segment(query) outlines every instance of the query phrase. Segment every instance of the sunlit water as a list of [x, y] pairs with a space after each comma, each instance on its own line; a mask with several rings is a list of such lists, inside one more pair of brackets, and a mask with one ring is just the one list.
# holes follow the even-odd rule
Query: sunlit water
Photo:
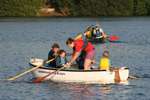
[[[0, 100], [150, 100], [150, 51], [150, 18], [145, 17], [138, 18], [134, 17], [132, 18], [1, 18], [0, 21]], [[70, 52], [71, 50], [65, 45], [65, 41], [68, 37], [75, 36], [75, 33], [82, 32], [87, 26], [96, 23], [100, 23], [106, 33], [111, 34], [115, 34], [121, 37], [120, 42], [118, 43], [109, 43], [105, 44], [109, 48], [111, 55], [111, 61], [113, 66], [126, 66], [130, 68], [130, 74], [140, 77], [138, 80], [129, 80], [127, 84], [111, 84], [107, 85], [97, 84], [89, 84], [61, 83], [47, 82], [39, 84], [34, 84], [29, 81], [33, 78], [32, 74], [28, 74], [12, 82], [8, 81], [4, 81], [2, 80], [15, 75], [19, 72], [21, 72], [28, 68], [30, 68], [28, 64], [29, 58], [34, 57], [42, 58], [46, 59], [51, 43], [58, 42], [62, 48]], [[101, 55], [104, 49], [104, 44], [95, 44], [96, 50], [96, 61], [98, 62]]]

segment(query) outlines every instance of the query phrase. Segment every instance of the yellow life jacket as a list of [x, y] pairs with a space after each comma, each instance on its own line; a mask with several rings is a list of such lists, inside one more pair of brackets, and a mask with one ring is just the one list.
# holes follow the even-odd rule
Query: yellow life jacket
[[92, 37], [91, 32], [92, 31], [88, 31], [87, 30], [86, 35], [88, 39]]
[[110, 61], [109, 58], [103, 57], [100, 59], [99, 68], [100, 66], [100, 70], [109, 70], [110, 65]]

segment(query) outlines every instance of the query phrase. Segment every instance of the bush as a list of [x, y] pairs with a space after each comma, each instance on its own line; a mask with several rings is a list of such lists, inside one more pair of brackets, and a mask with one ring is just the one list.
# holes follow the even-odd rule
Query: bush
[[69, 11], [68, 9], [70, 15], [73, 16], [95, 16], [93, 17], [98, 16], [127, 16], [132, 15], [133, 11], [133, 0], [55, 0], [55, 4], [57, 5], [57, 8], [61, 8], [61, 9], [65, 7], [69, 9]]
[[0, 5], [0, 16], [37, 16], [37, 14], [39, 10], [39, 9], [43, 4], [44, 3], [43, 0], [1, 0]]

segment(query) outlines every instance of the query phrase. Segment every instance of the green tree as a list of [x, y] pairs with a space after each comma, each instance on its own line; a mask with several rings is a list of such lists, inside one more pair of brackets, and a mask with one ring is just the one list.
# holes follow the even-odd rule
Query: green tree
[[150, 0], [146, 0], [146, 3], [147, 15], [150, 15]]
[[107, 15], [112, 16], [128, 16], [132, 15], [133, 11], [133, 0], [107, 0], [108, 3], [107, 8]]
[[147, 0], [134, 0], [134, 15], [139, 16], [143, 15], [147, 15], [146, 1]]
[[0, 16], [36, 16], [38, 12], [40, 7], [44, 4], [43, 0], [1, 0], [0, 5]]
[[133, 0], [87, 0], [89, 1], [85, 0], [80, 0], [79, 6], [78, 6], [80, 10], [78, 11], [79, 15], [86, 16], [127, 16], [132, 15], [133, 11]]

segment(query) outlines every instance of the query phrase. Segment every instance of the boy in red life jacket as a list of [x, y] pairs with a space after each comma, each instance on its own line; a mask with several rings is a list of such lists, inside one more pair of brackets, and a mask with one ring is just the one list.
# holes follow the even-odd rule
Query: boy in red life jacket
[[95, 49], [93, 45], [89, 42], [85, 43], [82, 39], [75, 40], [71, 38], [68, 38], [66, 42], [67, 46], [73, 49], [72, 57], [70, 61], [65, 65], [67, 66], [71, 66], [71, 64], [73, 64], [77, 59], [81, 52], [84, 51], [85, 53], [84, 66], [83, 64], [84, 70], [90, 70], [91, 66], [91, 64], [93, 61], [95, 57]]

